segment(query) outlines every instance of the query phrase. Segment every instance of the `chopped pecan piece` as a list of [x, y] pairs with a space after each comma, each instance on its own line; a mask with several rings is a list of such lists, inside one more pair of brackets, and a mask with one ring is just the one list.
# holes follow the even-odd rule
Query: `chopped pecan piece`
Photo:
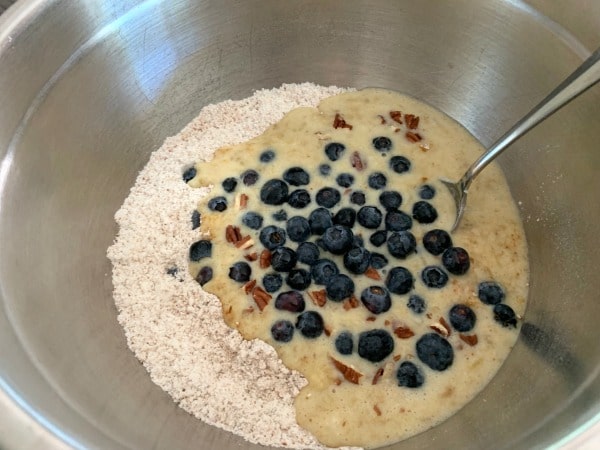
[[269, 267], [271, 263], [271, 253], [268, 249], [264, 249], [260, 254], [259, 263], [260, 268], [264, 269]]
[[366, 321], [371, 321], [371, 322], [376, 320], [376, 317], [374, 316], [370, 316], [366, 318]]
[[384, 368], [382, 367], [380, 367], [376, 372], [372, 380], [372, 385], [376, 385], [383, 374], [384, 372]]
[[225, 232], [225, 237], [227, 242], [235, 244], [241, 239], [241, 233], [239, 227], [235, 227], [231, 225], [227, 225]]
[[373, 267], [369, 267], [364, 273], [365, 276], [371, 279], [377, 280], [381, 280], [381, 277], [378, 271], [374, 268]]
[[248, 294], [253, 290], [257, 283], [255, 279], [249, 281], [243, 285], [243, 289], [246, 294]]
[[382, 124], [382, 125], [387, 123], [386, 119], [381, 115], [376, 116], [380, 118], [380, 124]]
[[400, 360], [402, 356], [399, 354], [395, 355], [394, 354], [393, 360], [396, 362]]
[[414, 143], [422, 140], [422, 138], [419, 133], [411, 132], [412, 131], [407, 131], [405, 135], [406, 137], [409, 141]]
[[235, 243], [236, 248], [246, 249], [251, 247], [254, 245], [254, 241], [251, 239], [250, 235], [246, 235]]
[[331, 336], [332, 332], [330, 327], [327, 325], [325, 325], [324, 328], [324, 333], [327, 337]]
[[334, 129], [341, 128], [347, 128], [351, 130], [352, 130], [353, 126], [347, 123], [342, 117], [339, 113], [336, 113], [333, 124]]
[[395, 335], [399, 338], [402, 339], [406, 339], [411, 337], [415, 335], [415, 333], [408, 327], [398, 326], [393, 330]]
[[459, 338], [466, 343], [471, 346], [475, 346], [478, 342], [478, 338], [476, 334], [470, 335], [465, 335], [461, 333], [460, 332], [459, 337]]
[[351, 156], [351, 163], [352, 167], [356, 169], [358, 171], [362, 171], [366, 166], [361, 157], [359, 152], [358, 151], [354, 151]]
[[252, 291], [252, 296], [261, 311], [267, 306], [269, 302], [273, 297], [265, 291], [260, 287], [255, 287]]
[[248, 198], [249, 198], [246, 194], [242, 193], [240, 196], [239, 207], [241, 209], [245, 209], [247, 206]]
[[326, 293], [326, 289], [321, 289], [323, 290], [316, 291], [312, 291], [308, 292], [309, 297], [311, 298], [314, 304], [321, 307], [324, 306], [327, 300]]
[[244, 255], [244, 257], [247, 261], [252, 262], [257, 260], [258, 258], [258, 254], [255, 252], [252, 253]]
[[444, 318], [445, 317], [440, 317], [439, 319], [439, 323], [447, 329], [448, 335], [452, 334], [451, 333], [451, 327], [448, 323]]
[[400, 124], [402, 124], [403, 123], [401, 119], [402, 113], [399, 111], [390, 111], [390, 117], [396, 122]]
[[352, 296], [344, 301], [343, 306], [344, 309], [347, 310], [351, 309], [356, 308], [359, 306], [359, 302], [357, 298], [353, 295]]
[[374, 410], [377, 415], [377, 416], [381, 416], [382, 414], [381, 410], [380, 409], [376, 403], [373, 407]]
[[418, 127], [420, 118], [417, 116], [410, 114], [405, 114], [404, 119], [405, 117], [406, 124], [409, 129], [415, 129]]
[[252, 314], [250, 313], [254, 312], [254, 308], [252, 305], [242, 311], [245, 314]]
[[346, 380], [352, 383], [357, 384], [359, 383], [359, 380], [363, 375], [357, 371], [332, 357], [330, 357], [332, 361], [335, 366], [342, 374]]

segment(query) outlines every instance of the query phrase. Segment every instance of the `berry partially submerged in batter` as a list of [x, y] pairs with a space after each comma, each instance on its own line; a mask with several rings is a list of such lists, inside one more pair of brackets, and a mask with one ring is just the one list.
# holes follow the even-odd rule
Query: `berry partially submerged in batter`
[[358, 344], [358, 354], [363, 358], [375, 363], [383, 360], [391, 354], [394, 348], [394, 341], [391, 335], [384, 329], [375, 329], [360, 333]]
[[305, 311], [298, 316], [296, 323], [296, 327], [304, 337], [312, 339], [319, 337], [323, 333], [324, 329], [324, 324], [322, 316], [318, 312], [312, 311]]
[[396, 373], [397, 382], [399, 386], [411, 388], [417, 388], [423, 385], [424, 381], [424, 376], [420, 369], [413, 363], [409, 361], [405, 361], [400, 364]]
[[416, 352], [418, 357], [421, 361], [432, 369], [437, 371], [441, 371], [445, 370], [453, 364], [454, 354], [451, 344], [447, 340], [436, 333], [427, 333], [420, 338], [416, 344]]
[[278, 320], [272, 325], [271, 330], [271, 335], [275, 341], [284, 343], [289, 342], [292, 340], [294, 333], [294, 326], [290, 321], [286, 320]]
[[370, 286], [362, 291], [361, 296], [361, 301], [368, 310], [374, 314], [380, 314], [388, 311], [391, 307], [391, 298], [389, 293], [386, 288], [379, 286]]
[[247, 263], [242, 261], [243, 262], [236, 262], [229, 268], [229, 272], [228, 277], [237, 282], [245, 282], [249, 281], [252, 272], [251, 268]]

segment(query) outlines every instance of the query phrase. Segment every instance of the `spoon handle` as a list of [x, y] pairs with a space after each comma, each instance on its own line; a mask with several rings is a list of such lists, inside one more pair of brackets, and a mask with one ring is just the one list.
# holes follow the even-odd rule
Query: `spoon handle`
[[493, 160], [504, 151], [507, 147], [549, 116], [599, 81], [600, 81], [600, 48], [599, 48], [567, 78], [526, 115], [498, 140], [470, 166], [459, 182], [465, 192], [475, 177]]

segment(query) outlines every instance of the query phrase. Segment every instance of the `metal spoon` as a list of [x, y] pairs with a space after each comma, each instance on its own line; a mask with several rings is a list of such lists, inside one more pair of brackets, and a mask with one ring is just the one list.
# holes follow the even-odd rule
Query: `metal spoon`
[[600, 80], [600, 47], [568, 77], [545, 98], [498, 140], [469, 167], [461, 179], [457, 182], [440, 179], [443, 184], [447, 186], [454, 199], [456, 207], [456, 216], [452, 231], [457, 228], [465, 211], [468, 189], [475, 177], [491, 162], [515, 141], [524, 135], [530, 130]]

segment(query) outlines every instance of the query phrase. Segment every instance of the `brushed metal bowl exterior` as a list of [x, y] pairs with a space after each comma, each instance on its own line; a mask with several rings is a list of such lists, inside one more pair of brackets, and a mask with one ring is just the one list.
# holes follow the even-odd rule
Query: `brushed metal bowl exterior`
[[[208, 103], [248, 97], [255, 89], [302, 81], [358, 87], [379, 86], [415, 95], [455, 118], [487, 145], [556, 85], [600, 43], [600, 3], [596, 1], [514, 0], [397, 1], [119, 0], [32, 0], [19, 2], [0, 18], [0, 397], [6, 417], [22, 417], [21, 425], [4, 431], [0, 446], [21, 448], [22, 437], [30, 433], [49, 447], [164, 449], [259, 449], [237, 437], [198, 421], [180, 409], [157, 387], [127, 348], [111, 296], [110, 264], [104, 253], [117, 232], [113, 217], [151, 153], [167, 136], [175, 134]], [[519, 341], [492, 384], [446, 423], [390, 448], [540, 448], [570, 442], [582, 433], [595, 431], [600, 415], [600, 278], [598, 274], [600, 166], [600, 87], [596, 86], [537, 128], [500, 159], [524, 218], [531, 260], [530, 301]]]

